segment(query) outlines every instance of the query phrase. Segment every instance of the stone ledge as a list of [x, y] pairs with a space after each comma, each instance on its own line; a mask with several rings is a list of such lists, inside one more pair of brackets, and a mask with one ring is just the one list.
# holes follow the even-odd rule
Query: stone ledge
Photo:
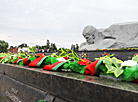
[[[138, 100], [138, 83], [128, 82], [120, 82], [104, 78], [100, 77], [85, 75], [78, 74], [76, 73], [64, 72], [60, 72], [46, 71], [41, 68], [30, 68], [26, 66], [13, 65], [5, 64], [0, 64], [0, 72], [2, 72], [4, 67], [4, 71], [5, 75], [3, 76], [7, 76], [22, 83], [26, 83], [25, 84], [48, 93], [53, 97], [58, 97], [54, 99], [52, 97], [52, 99], [56, 101], [61, 100], [65, 100], [71, 102], [96, 102], [110, 102], [112, 99], [112, 102], [123, 102], [121, 101], [129, 102]], [[2, 65], [2, 69], [1, 67]]]

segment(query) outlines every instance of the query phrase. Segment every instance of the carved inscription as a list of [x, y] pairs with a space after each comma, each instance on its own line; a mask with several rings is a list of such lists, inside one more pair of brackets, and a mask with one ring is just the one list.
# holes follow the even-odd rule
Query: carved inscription
[[[11, 93], [9, 91], [6, 91], [6, 95], [10, 100], [7, 100], [7, 102], [11, 102], [12, 101], [12, 102], [23, 102], [16, 96], [18, 94], [19, 91], [13, 88], [11, 88]], [[10, 100], [12, 100], [10, 101]]]
[[11, 88], [11, 92], [15, 94], [16, 96], [18, 94], [18, 90], [17, 90], [13, 88]]

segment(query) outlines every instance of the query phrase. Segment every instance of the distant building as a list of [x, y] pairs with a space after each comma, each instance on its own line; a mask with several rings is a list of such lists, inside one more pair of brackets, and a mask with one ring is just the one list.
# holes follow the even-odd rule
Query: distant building
[[23, 54], [23, 52], [28, 52], [26, 51], [31, 52], [28, 47], [24, 47], [22, 48], [18, 48], [18, 53], [20, 50]]
[[18, 48], [16, 46], [13, 48], [9, 48], [9, 51], [12, 53], [18, 53]]

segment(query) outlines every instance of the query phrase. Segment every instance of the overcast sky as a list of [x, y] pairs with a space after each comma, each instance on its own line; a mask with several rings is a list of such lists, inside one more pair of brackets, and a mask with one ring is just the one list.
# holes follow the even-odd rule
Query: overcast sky
[[3, 40], [9, 43], [10, 46], [17, 46], [23, 43], [27, 43], [30, 46], [41, 45], [41, 46], [46, 44], [46, 40], [49, 39], [51, 43], [55, 43], [59, 49], [59, 47], [71, 48], [71, 44], [79, 44], [85, 41], [85, 40], [82, 35], [82, 31], [84, 27], [88, 25], [92, 25], [96, 27], [98, 29], [102, 28], [106, 28], [115, 23], [129, 22], [133, 22], [138, 21], [138, 0], [0, 0], [0, 40]]

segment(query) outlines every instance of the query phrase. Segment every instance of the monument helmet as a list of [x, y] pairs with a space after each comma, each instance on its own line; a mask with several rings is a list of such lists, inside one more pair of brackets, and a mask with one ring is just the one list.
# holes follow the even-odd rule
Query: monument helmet
[[93, 26], [90, 25], [86, 26], [83, 30], [83, 35], [86, 34], [94, 34], [94, 33], [99, 31]]

